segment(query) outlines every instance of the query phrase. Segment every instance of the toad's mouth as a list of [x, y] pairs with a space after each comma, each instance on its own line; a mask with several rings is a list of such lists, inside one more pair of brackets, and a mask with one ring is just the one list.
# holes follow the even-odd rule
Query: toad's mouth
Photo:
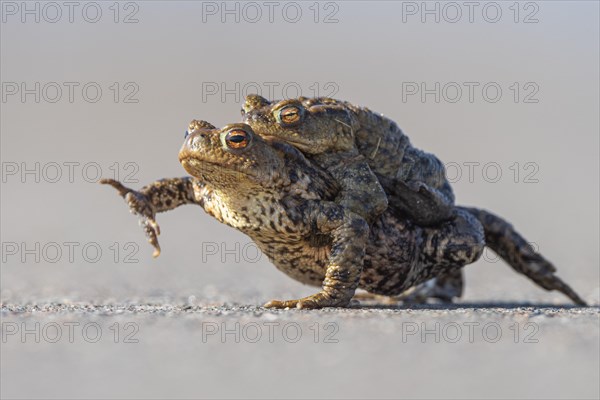
[[251, 176], [250, 174], [237, 167], [216, 162], [207, 159], [201, 158], [196, 155], [192, 156], [184, 153], [180, 154], [179, 161], [187, 172], [192, 176], [206, 180], [213, 180], [210, 178], [216, 178], [224, 175], [233, 176], [237, 176], [240, 180], [244, 177]]
[[202, 153], [190, 149], [184, 144], [179, 153], [178, 156], [180, 162], [188, 172], [192, 173], [189, 169], [194, 169], [206, 165], [212, 168], [218, 168], [224, 170], [229, 168], [221, 163], [216, 162], [211, 159], [207, 157], [202, 157]]

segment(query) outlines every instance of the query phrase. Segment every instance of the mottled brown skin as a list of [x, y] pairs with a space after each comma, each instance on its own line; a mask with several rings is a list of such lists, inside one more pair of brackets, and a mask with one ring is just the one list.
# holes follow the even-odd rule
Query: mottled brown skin
[[[355, 118], [346, 107], [339, 105], [316, 105], [310, 108], [310, 114], [306, 113], [304, 108], [292, 100], [278, 103], [276, 109], [271, 110], [271, 104], [261, 96], [249, 95], [242, 110], [245, 122], [256, 127], [256, 133], [266, 137], [273, 136], [293, 145], [303, 151], [305, 155], [335, 178], [341, 189], [335, 201], [363, 218], [370, 223], [388, 208], [388, 198], [377, 177], [370, 168], [367, 158], [357, 150], [353, 133], [357, 124]], [[288, 106], [299, 106], [290, 113], [280, 112]]]
[[[348, 102], [327, 98], [302, 98], [271, 102], [259, 95], [248, 95], [242, 109], [243, 118], [259, 135], [277, 137], [301, 149], [308, 158], [326, 170], [339, 182], [342, 189], [335, 202], [353, 211], [370, 223], [384, 211], [389, 203], [392, 210], [423, 226], [433, 226], [452, 217], [454, 202], [454, 196], [450, 185], [446, 178], [443, 164], [433, 155], [414, 148], [395, 122], [366, 108], [356, 106]], [[414, 299], [434, 297], [447, 301], [462, 294], [462, 276], [459, 270], [455, 275], [439, 277], [437, 282], [417, 290]]]
[[[478, 259], [485, 245], [484, 232], [493, 241], [490, 246], [510, 262], [522, 262], [518, 270], [546, 288], [561, 290], [576, 301], [581, 299], [547, 269], [543, 271], [544, 279], [539, 278], [539, 269], [513, 253], [523, 252], [523, 243], [514, 243], [515, 232], [495, 220], [485, 211], [456, 208], [453, 217], [434, 228], [424, 228], [387, 210], [369, 227], [361, 217], [335, 202], [341, 190], [335, 179], [305, 158], [301, 152], [289, 144], [255, 135], [250, 127], [244, 124], [234, 124], [218, 129], [203, 121], [193, 121], [180, 154], [180, 162], [193, 177], [163, 179], [136, 191], [126, 188], [116, 181], [108, 179], [100, 182], [113, 185], [126, 200], [132, 211], [140, 216], [150, 243], [158, 250], [156, 214], [187, 204], [196, 204], [218, 220], [239, 230], [252, 238], [278, 269], [300, 282], [323, 287], [320, 292], [302, 299], [270, 302], [265, 306], [280, 308], [317, 308], [331, 306], [347, 306], [357, 287], [375, 294], [397, 295], [432, 278], [456, 274], [461, 267]], [[493, 228], [484, 230], [479, 219]]]
[[423, 226], [433, 226], [452, 217], [454, 205], [454, 196], [450, 185], [446, 178], [444, 166], [435, 156], [414, 148], [395, 122], [366, 108], [356, 106], [348, 102], [327, 98], [302, 98], [271, 102], [257, 95], [248, 95], [242, 109], [243, 121], [251, 126], [256, 133], [262, 136], [273, 136], [296, 146], [312, 161], [329, 172], [340, 183], [342, 190], [336, 201], [371, 221], [383, 212], [386, 197], [390, 207], [396, 212]]
[[489, 212], [480, 209], [469, 207], [462, 208], [475, 216], [485, 227], [485, 239], [488, 246], [503, 259], [517, 272], [525, 275], [539, 286], [547, 290], [556, 290], [563, 293], [579, 305], [587, 304], [571, 287], [553, 274], [557, 271], [555, 266], [535, 250], [530, 243], [517, 232], [512, 225], [503, 219]]

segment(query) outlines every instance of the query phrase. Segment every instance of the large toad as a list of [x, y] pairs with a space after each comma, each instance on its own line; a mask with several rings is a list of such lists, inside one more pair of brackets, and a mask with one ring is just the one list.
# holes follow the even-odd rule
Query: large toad
[[205, 121], [193, 121], [179, 156], [182, 165], [193, 176], [159, 180], [136, 192], [111, 179], [100, 181], [116, 188], [130, 206], [130, 210], [139, 215], [149, 239], [159, 255], [157, 236], [159, 232], [155, 219], [156, 213], [167, 211], [184, 204], [196, 204], [218, 220], [248, 235], [281, 271], [302, 283], [323, 287], [319, 293], [297, 300], [271, 301], [265, 306], [280, 308], [315, 308], [348, 305], [357, 288], [384, 295], [397, 295], [434, 277], [453, 272], [478, 259], [486, 244], [496, 251], [515, 269], [548, 290], [559, 290], [578, 304], [585, 304], [574, 291], [553, 274], [554, 267], [533, 250], [530, 245], [503, 220], [485, 211], [457, 207], [452, 218], [432, 228], [424, 228], [387, 210], [368, 226], [360, 216], [335, 202], [341, 188], [333, 177], [307, 160], [301, 152], [289, 144], [272, 139], [262, 139], [246, 124], [230, 124], [219, 130]]
[[408, 138], [392, 120], [367, 108], [354, 105], [345, 101], [322, 97], [290, 99], [271, 102], [258, 95], [248, 95], [242, 107], [242, 119], [258, 134], [264, 137], [274, 136], [297, 147], [312, 161], [329, 172], [340, 184], [341, 190], [336, 201], [369, 221], [385, 210], [388, 203], [392, 209], [422, 226], [432, 226], [451, 218], [454, 205], [454, 194], [446, 178], [444, 165], [437, 157], [413, 147]]

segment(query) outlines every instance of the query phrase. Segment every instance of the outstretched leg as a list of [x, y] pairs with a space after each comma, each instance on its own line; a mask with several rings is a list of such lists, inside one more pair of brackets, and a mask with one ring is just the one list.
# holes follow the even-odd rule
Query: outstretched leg
[[183, 178], [174, 178], [158, 180], [144, 187], [138, 191], [128, 188], [123, 185], [118, 181], [111, 179], [102, 179], [98, 182], [113, 186], [125, 200], [129, 207], [131, 212], [140, 217], [140, 224], [143, 228], [150, 244], [155, 248], [153, 257], [160, 255], [160, 248], [157, 237], [160, 233], [160, 229], [155, 220], [156, 213], [168, 211], [185, 204], [196, 204], [203, 206], [204, 199], [202, 195], [203, 185], [197, 180], [193, 178], [185, 177]]
[[555, 275], [556, 270], [555, 266], [534, 250], [532, 246], [514, 229], [512, 225], [503, 219], [487, 211], [475, 208], [459, 207], [457, 209], [466, 210], [477, 218], [483, 226], [485, 234], [486, 245], [507, 262], [513, 269], [529, 278], [538, 285], [547, 290], [556, 290], [564, 294], [579, 305], [586, 305], [585, 301], [568, 285]]

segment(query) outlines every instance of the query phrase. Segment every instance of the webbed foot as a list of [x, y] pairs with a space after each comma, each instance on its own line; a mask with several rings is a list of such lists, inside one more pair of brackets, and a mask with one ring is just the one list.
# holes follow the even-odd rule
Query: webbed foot
[[317, 309], [327, 307], [344, 307], [348, 305], [350, 301], [349, 299], [341, 298], [333, 298], [323, 291], [318, 293], [301, 299], [284, 301], [276, 300], [271, 300], [264, 305], [265, 308], [271, 308], [284, 309], [288, 308], [309, 309]]
[[113, 179], [102, 179], [98, 182], [102, 184], [107, 184], [115, 188], [125, 200], [129, 207], [131, 212], [140, 217], [139, 222], [144, 230], [149, 243], [154, 247], [153, 257], [158, 257], [161, 251], [158, 241], [158, 235], [160, 235], [160, 228], [155, 219], [155, 212], [150, 202], [145, 195], [132, 189], [126, 187], [119, 182]]

